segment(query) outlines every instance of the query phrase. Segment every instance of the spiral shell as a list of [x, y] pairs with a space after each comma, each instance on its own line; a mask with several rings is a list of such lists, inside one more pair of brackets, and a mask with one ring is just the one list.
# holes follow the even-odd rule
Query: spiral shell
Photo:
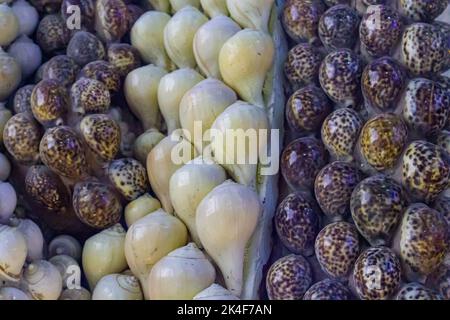
[[296, 91], [289, 99], [286, 106], [286, 115], [287, 121], [293, 131], [301, 133], [308, 132], [313, 132], [319, 129], [324, 119], [332, 110], [332, 105], [328, 98], [321, 89], [314, 86], [308, 86]]
[[27, 285], [30, 295], [36, 300], [57, 300], [59, 297], [62, 290], [62, 279], [59, 271], [54, 265], [47, 261], [43, 260], [39, 260], [28, 265], [23, 272], [23, 276], [24, 280]]
[[42, 138], [39, 149], [42, 162], [59, 175], [72, 179], [77, 179], [86, 176], [88, 170], [83, 146], [75, 131], [69, 127], [65, 126], [56, 127], [48, 129]]
[[347, 49], [339, 49], [326, 56], [321, 65], [319, 71], [319, 80], [322, 87], [325, 92], [334, 102], [343, 107], [347, 107], [351, 106], [356, 107], [360, 99], [360, 83], [362, 72], [362, 62], [358, 55]]
[[358, 232], [355, 226], [346, 222], [335, 222], [324, 227], [319, 233], [315, 242], [315, 251], [317, 259], [323, 271], [331, 277], [339, 280], [344, 279], [350, 272], [358, 256], [360, 249]]
[[51, 257], [57, 255], [67, 255], [73, 258], [78, 261], [80, 261], [82, 250], [81, 246], [77, 239], [69, 235], [59, 235], [52, 239], [49, 244], [48, 249], [48, 256]]
[[443, 300], [443, 297], [436, 292], [418, 283], [410, 283], [403, 286], [399, 291], [396, 296], [396, 300]]
[[94, 228], [103, 229], [114, 225], [119, 222], [122, 212], [122, 207], [119, 199], [113, 191], [106, 185], [100, 182], [88, 181], [77, 183], [74, 188], [73, 199], [73, 206], [77, 215], [82, 222]]
[[304, 294], [310, 286], [312, 282], [312, 274], [310, 264], [306, 259], [299, 255], [295, 255], [291, 254], [276, 261], [271, 267], [268, 272], [266, 280], [266, 287], [268, 294], [269, 300], [298, 300], [302, 298]]
[[84, 31], [79, 31], [74, 34], [69, 43], [67, 47], [67, 55], [75, 61], [78, 65], [83, 66], [93, 61], [100, 60], [104, 58], [106, 54], [105, 49], [102, 43], [94, 34]]
[[128, 44], [124, 43], [120, 43], [116, 44], [111, 44], [108, 48], [107, 53], [108, 61], [115, 69], [120, 76], [125, 77], [128, 73], [137, 68], [141, 66], [141, 59], [139, 53], [137, 49]]
[[66, 55], [59, 55], [52, 58], [44, 65], [42, 79], [53, 79], [57, 81], [63, 86], [66, 87], [70, 86], [76, 79], [77, 75], [79, 71], [79, 67], [74, 59]]
[[325, 215], [334, 220], [340, 220], [346, 215], [349, 209], [350, 198], [353, 190], [362, 179], [362, 174], [354, 165], [345, 162], [336, 161], [326, 166], [317, 174], [315, 182], [315, 196], [320, 207]]
[[291, 85], [296, 89], [303, 85], [318, 83], [318, 73], [320, 65], [323, 59], [322, 55], [317, 48], [309, 44], [301, 43], [292, 48], [289, 52], [284, 67], [284, 72]]
[[401, 276], [401, 267], [399, 259], [391, 249], [384, 247], [374, 247], [366, 250], [357, 259], [353, 273], [353, 279], [357, 293], [362, 300], [385, 300], [391, 297], [397, 290], [400, 284]]
[[33, 114], [37, 121], [41, 123], [44, 126], [51, 126], [63, 124], [64, 120], [63, 118], [66, 114], [69, 102], [68, 96], [66, 91], [59, 81], [52, 79], [47, 79], [39, 82], [33, 90], [31, 97], [31, 107]]
[[443, 261], [446, 253], [449, 247], [449, 237], [448, 226], [442, 214], [435, 210], [430, 208], [424, 204], [413, 204], [407, 208], [404, 214], [401, 225], [400, 248], [400, 254], [402, 259], [412, 272], [427, 275], [433, 272]]
[[450, 176], [450, 164], [446, 152], [441, 148], [429, 142], [419, 140], [411, 143], [407, 148], [403, 156], [402, 171], [402, 183], [408, 192], [419, 201], [430, 202], [434, 200], [448, 185]]
[[373, 246], [380, 245], [388, 245], [401, 218], [401, 216], [406, 205], [406, 195], [402, 187], [394, 180], [384, 175], [375, 175], [362, 181], [354, 190], [351, 197], [350, 206], [353, 220], [362, 236]]
[[41, 165], [30, 166], [27, 172], [25, 179], [25, 189], [29, 197], [35, 202], [49, 210], [58, 212], [63, 211], [70, 207], [70, 195], [68, 190], [58, 175], [45, 166]]
[[291, 252], [308, 256], [314, 253], [314, 242], [319, 229], [319, 215], [314, 204], [299, 193], [292, 193], [285, 198], [278, 206], [275, 216], [274, 222], [277, 233], [282, 242]]
[[115, 69], [109, 62], [99, 60], [91, 62], [84, 66], [80, 73], [80, 76], [97, 80], [103, 83], [108, 89], [112, 93], [118, 92], [121, 88], [121, 81], [120, 77], [118, 73]]
[[92, 294], [92, 300], [142, 300], [143, 297], [139, 282], [137, 278], [131, 275], [115, 274], [111, 274], [103, 277], [97, 284]]
[[394, 168], [406, 144], [408, 135], [407, 127], [401, 119], [392, 113], [384, 113], [376, 116], [366, 122], [361, 132], [359, 140], [359, 146], [361, 155], [368, 165], [378, 171], [381, 171]]
[[70, 39], [70, 30], [66, 26], [64, 21], [59, 14], [51, 14], [45, 16], [40, 22], [37, 29], [36, 34], [36, 39], [37, 43], [40, 47], [45, 53], [53, 53], [65, 49]]
[[27, 112], [31, 112], [31, 100], [30, 100], [32, 92], [34, 88], [34, 85], [30, 84], [32, 85], [26, 85], [18, 89], [15, 94], [13, 102], [13, 108], [15, 113]]
[[149, 187], [147, 173], [143, 165], [138, 161], [132, 158], [123, 158], [111, 162], [108, 169], [108, 175], [111, 182], [116, 188], [126, 199], [130, 201], [135, 199], [146, 192]]
[[91, 296], [90, 292], [86, 289], [82, 287], [78, 288], [70, 289], [64, 289], [59, 298], [59, 300], [91, 300]]
[[10, 118], [6, 123], [3, 132], [3, 141], [6, 148], [18, 163], [27, 165], [35, 163], [39, 160], [39, 145], [42, 134], [42, 130], [38, 123], [34, 119], [31, 113], [25, 112], [23, 113], [19, 113]]
[[330, 279], [325, 279], [318, 282], [311, 286], [305, 294], [302, 300], [351, 300], [352, 296], [349, 289], [345, 285], [338, 281]]
[[70, 94], [72, 105], [73, 110], [78, 113], [82, 114], [91, 113], [105, 113], [108, 111], [111, 102], [110, 93], [107, 87], [101, 82], [97, 80], [83, 77], [76, 81], [71, 87]]
[[125, 34], [128, 31], [129, 21], [131, 19], [129, 10], [122, 0], [98, 0], [96, 3], [95, 28], [96, 32], [104, 42], [112, 42], [119, 41]]

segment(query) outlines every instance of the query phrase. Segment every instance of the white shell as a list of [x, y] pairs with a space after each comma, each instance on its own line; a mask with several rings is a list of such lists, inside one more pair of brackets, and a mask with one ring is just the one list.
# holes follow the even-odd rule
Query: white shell
[[2, 153], [0, 153], [0, 181], [4, 181], [7, 180], [10, 174], [11, 170], [11, 165], [7, 157]]
[[30, 262], [42, 259], [43, 255], [44, 239], [41, 230], [38, 225], [29, 219], [24, 219], [12, 218], [11, 221], [12, 225], [16, 226], [18, 230], [22, 233], [26, 241], [27, 245], [27, 261]]
[[26, 241], [23, 235], [18, 229], [4, 225], [0, 225], [0, 279], [12, 281], [19, 281], [21, 271], [26, 259], [27, 251]]
[[172, 11], [175, 12], [179, 11], [181, 9], [186, 6], [190, 6], [200, 9], [200, 0], [169, 0], [171, 5]]
[[[70, 281], [73, 276], [77, 276], [77, 273], [81, 276], [81, 270], [76, 260], [71, 257], [67, 255], [56, 255], [49, 259], [49, 262], [53, 264], [59, 271], [62, 278], [63, 284], [63, 288], [71, 287], [69, 285], [80, 285], [80, 283], [74, 283]], [[79, 279], [74, 279], [77, 280]]]
[[205, 289], [196, 295], [193, 299], [194, 300], [240, 300], [239, 298], [235, 296], [228, 290], [217, 284], [212, 284], [211, 286]]
[[41, 64], [42, 60], [42, 55], [40, 47], [36, 44], [29, 38], [25, 35], [21, 35], [14, 43], [9, 46], [8, 52], [11, 56], [15, 58], [18, 63], [20, 64], [22, 72], [22, 77], [26, 78], [35, 72]]
[[11, 184], [7, 182], [0, 182], [0, 223], [6, 223], [13, 214], [17, 204], [17, 195], [15, 190]]
[[31, 35], [36, 28], [39, 21], [39, 16], [37, 11], [35, 7], [30, 5], [27, 1], [23, 0], [18, 0], [13, 3], [12, 8], [13, 11], [18, 18], [20, 34]]
[[111, 274], [103, 277], [97, 284], [92, 295], [92, 300], [142, 300], [143, 298], [142, 290], [141, 290], [138, 279], [136, 277], [127, 275], [119, 274]]
[[43, 260], [39, 260], [28, 265], [24, 270], [23, 277], [31, 296], [36, 300], [57, 300], [61, 294], [62, 288], [62, 279], [59, 271], [54, 265], [47, 261]]
[[69, 235], [59, 235], [53, 239], [50, 243], [48, 247], [49, 257], [57, 255], [66, 255], [70, 256], [79, 262], [81, 258], [82, 249], [80, 244], [77, 239]]
[[3, 287], [1, 288], [0, 289], [0, 300], [31, 300], [31, 299], [26, 293], [21, 290], [17, 288], [11, 287]]

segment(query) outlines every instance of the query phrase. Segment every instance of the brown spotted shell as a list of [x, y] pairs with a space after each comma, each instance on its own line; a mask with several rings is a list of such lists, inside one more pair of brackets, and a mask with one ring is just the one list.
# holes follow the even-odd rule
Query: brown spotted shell
[[28, 165], [36, 163], [39, 159], [39, 144], [43, 133], [40, 125], [36, 122], [31, 113], [27, 112], [19, 113], [13, 116], [6, 122], [3, 133], [3, 141], [6, 148], [18, 163]]
[[323, 56], [317, 48], [307, 43], [301, 43], [292, 48], [289, 52], [284, 65], [284, 71], [287, 78], [294, 89], [300, 88], [303, 85], [318, 83], [318, 73], [320, 65], [323, 59]]
[[346, 162], [336, 161], [324, 167], [317, 175], [315, 182], [315, 186], [314, 190], [317, 201], [324, 214], [333, 220], [341, 220], [346, 216], [349, 211], [350, 198], [353, 190], [362, 179], [362, 173], [353, 165]]
[[340, 4], [330, 8], [324, 13], [320, 19], [318, 27], [318, 32], [321, 40], [326, 49], [330, 51], [341, 48], [345, 48], [352, 49], [357, 41], [358, 37], [357, 37], [360, 20], [360, 18], [357, 11], [348, 5]]
[[407, 191], [418, 201], [429, 202], [434, 200], [448, 185], [450, 176], [450, 165], [447, 153], [441, 148], [429, 142], [419, 140], [411, 143], [407, 148], [403, 157], [402, 172], [402, 182]]
[[26, 85], [18, 89], [15, 94], [13, 102], [13, 108], [15, 113], [27, 112], [31, 112], [31, 95], [34, 88], [34, 84], [29, 84], [31, 85]]
[[100, 81], [94, 79], [86, 78], [82, 77], [73, 84], [70, 91], [70, 95], [72, 104], [72, 107], [74, 111], [81, 114], [96, 113], [106, 113], [109, 109], [111, 101], [109, 89]]
[[308, 137], [304, 137], [293, 141], [284, 149], [281, 158], [281, 168], [282, 174], [287, 183], [295, 190], [304, 189], [309, 189], [313, 188], [316, 175], [323, 166], [327, 163], [328, 157], [327, 153], [322, 143], [316, 139]]
[[386, 111], [395, 109], [397, 103], [406, 84], [406, 75], [401, 66], [393, 59], [389, 57], [382, 57], [373, 61], [365, 67], [362, 75], [361, 84], [362, 92], [367, 105], [376, 110]]
[[59, 55], [50, 59], [45, 65], [43, 72], [43, 79], [53, 79], [58, 81], [62, 86], [68, 87], [73, 84], [76, 79], [77, 75], [79, 71], [79, 67], [73, 58], [66, 55]]
[[119, 222], [122, 212], [122, 206], [119, 199], [113, 191], [108, 185], [99, 182], [91, 181], [84, 181], [76, 184], [74, 188], [73, 199], [73, 207], [79, 219], [84, 223], [94, 228], [102, 229], [107, 228]]
[[443, 297], [433, 290], [426, 287], [419, 283], [410, 283], [403, 285], [399, 291], [396, 296], [396, 300], [443, 300]]
[[360, 91], [361, 83], [360, 83], [362, 72], [362, 62], [358, 55], [348, 49], [339, 49], [327, 55], [320, 66], [319, 73], [319, 80], [322, 87], [326, 94], [341, 107], [357, 106], [361, 96]]
[[308, 42], [311, 44], [316, 44], [320, 43], [317, 31], [320, 18], [326, 9], [321, 0], [287, 0], [284, 7], [282, 18], [284, 28], [288, 35], [296, 42]]
[[67, 47], [67, 55], [75, 61], [78, 65], [83, 66], [93, 61], [100, 60], [105, 58], [106, 52], [104, 47], [101, 41], [93, 34], [86, 31], [79, 31], [74, 34], [69, 43]]
[[359, 148], [362, 156], [365, 162], [377, 171], [381, 171], [394, 168], [406, 144], [408, 136], [408, 131], [406, 126], [402, 120], [399, 117], [392, 113], [382, 113], [368, 120], [361, 131], [359, 142]]
[[394, 180], [384, 175], [379, 174], [367, 178], [358, 184], [354, 190], [351, 197], [350, 206], [352, 217], [361, 235], [373, 246], [390, 244], [392, 237], [401, 218], [401, 216], [406, 205], [406, 196], [402, 187]]
[[403, 34], [401, 49], [401, 60], [411, 74], [418, 76], [428, 76], [443, 71], [448, 61], [448, 45], [446, 39], [439, 29], [432, 25], [424, 23], [415, 23], [408, 26]]
[[310, 85], [311, 86], [304, 87], [296, 91], [289, 99], [286, 106], [286, 118], [289, 125], [292, 130], [297, 133], [315, 132], [319, 129], [323, 121], [332, 110], [333, 107], [328, 98], [320, 88]]
[[441, 14], [446, 8], [448, 4], [448, 0], [400, 0], [399, 10], [403, 15], [412, 20], [415, 21], [431, 22]]
[[345, 285], [340, 282], [336, 280], [330, 279], [325, 279], [318, 282], [311, 286], [305, 294], [302, 300], [351, 300], [352, 296], [350, 291]]
[[92, 115], [88, 115], [83, 118], [80, 123], [80, 130], [84, 140], [92, 152], [101, 158], [102, 160], [109, 161], [113, 160], [119, 152], [121, 139], [121, 134], [120, 127], [116, 121], [106, 114], [94, 114]]
[[125, 77], [128, 73], [137, 68], [141, 66], [141, 59], [139, 53], [137, 49], [128, 44], [124, 43], [119, 43], [115, 44], [111, 44], [108, 48], [107, 53], [108, 61], [115, 69], [120, 76]]
[[405, 212], [401, 224], [400, 247], [400, 255], [405, 264], [415, 273], [427, 275], [433, 272], [443, 261], [446, 253], [449, 248], [449, 235], [447, 223], [441, 213], [421, 203], [417, 203], [409, 206]]
[[37, 43], [40, 47], [45, 53], [53, 53], [64, 50], [68, 44], [70, 39], [70, 30], [67, 28], [65, 23], [59, 14], [52, 14], [44, 16], [40, 22], [37, 28], [36, 35], [36, 39]]
[[95, 6], [96, 0], [62, 0], [61, 9], [61, 15], [66, 22], [68, 21], [71, 16], [71, 11], [67, 11], [70, 6], [78, 6], [82, 18], [81, 21], [82, 26], [89, 30], [93, 30], [95, 19]]
[[42, 162], [57, 174], [70, 179], [78, 179], [86, 176], [88, 169], [86, 161], [84, 148], [82, 143], [76, 133], [72, 128], [65, 126], [60, 126], [58, 127], [50, 128], [45, 133], [40, 144], [40, 154]]
[[271, 267], [268, 272], [266, 280], [266, 287], [269, 299], [272, 300], [300, 300], [312, 283], [312, 271], [309, 263], [303, 256], [291, 254], [276, 261]]
[[34, 88], [31, 97], [31, 106], [32, 112], [37, 121], [39, 122], [44, 126], [51, 126], [63, 124], [65, 114], [66, 116], [69, 100], [66, 89], [60, 82], [54, 79], [44, 79], [37, 84]]
[[352, 269], [360, 251], [359, 236], [355, 226], [346, 222], [335, 222], [324, 227], [319, 233], [315, 242], [315, 253], [318, 261], [323, 271], [330, 277], [341, 280], [345, 279]]
[[274, 222], [277, 233], [284, 246], [294, 253], [308, 256], [314, 253], [314, 242], [318, 232], [319, 232], [319, 215], [315, 206], [312, 202], [299, 193], [292, 193], [285, 198], [278, 206], [275, 216]]
[[358, 258], [355, 264], [353, 275], [353, 279], [356, 291], [359, 297], [363, 300], [385, 300], [390, 298], [396, 293], [401, 281], [401, 265], [399, 259], [392, 250], [386, 247], [373, 247], [364, 251]]
[[450, 96], [443, 87], [437, 82], [422, 78], [418, 78], [410, 81], [406, 88], [402, 101], [402, 111], [404, 120], [413, 131], [425, 136], [435, 135], [445, 127], [450, 111]]
[[148, 191], [149, 186], [147, 178], [147, 173], [144, 166], [138, 161], [132, 158], [123, 158], [111, 162], [108, 169], [108, 175], [111, 182], [115, 187], [127, 200], [131, 201]]
[[321, 132], [322, 140], [329, 153], [339, 160], [352, 160], [354, 149], [358, 140], [359, 134], [363, 124], [363, 122], [357, 113], [353, 110], [349, 108], [341, 108], [330, 114], [324, 121], [322, 125]]
[[28, 195], [33, 201], [49, 210], [58, 212], [67, 210], [70, 206], [70, 195], [69, 191], [62, 181], [61, 178], [47, 167], [43, 165], [37, 165], [29, 167], [25, 179], [25, 189]]
[[89, 63], [83, 67], [80, 73], [80, 76], [97, 80], [105, 84], [108, 89], [112, 94], [119, 91], [121, 87], [121, 81], [120, 77], [118, 73], [112, 65], [108, 62], [99, 60], [100, 61], [94, 61]]
[[120, 40], [125, 35], [128, 30], [130, 17], [130, 13], [125, 3], [121, 0], [96, 0], [95, 29], [100, 38], [105, 42], [115, 42]]
[[368, 8], [361, 21], [359, 32], [362, 50], [370, 56], [375, 57], [379, 57], [391, 54], [401, 38], [404, 25], [401, 16], [394, 9], [387, 5], [373, 5]]

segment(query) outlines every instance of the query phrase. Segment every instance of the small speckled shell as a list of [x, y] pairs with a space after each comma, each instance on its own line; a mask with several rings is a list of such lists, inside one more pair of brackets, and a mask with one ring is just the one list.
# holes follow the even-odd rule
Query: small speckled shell
[[74, 188], [73, 201], [73, 207], [79, 219], [84, 223], [94, 228], [102, 229], [107, 228], [119, 222], [122, 212], [122, 207], [120, 201], [114, 192], [106, 185], [102, 183], [91, 181], [84, 181], [76, 184]]
[[403, 117], [408, 126], [419, 134], [427, 136], [436, 134], [446, 125], [450, 110], [450, 98], [445, 89], [441, 87], [439, 83], [423, 78], [418, 78], [410, 81], [406, 88], [402, 101], [402, 109]]
[[362, 179], [362, 174], [356, 167], [351, 164], [346, 162], [336, 161], [324, 167], [318, 174], [315, 181], [315, 195], [319, 205], [325, 215], [334, 220], [340, 220], [346, 216], [349, 211], [350, 198], [353, 190]]
[[47, 130], [42, 139], [40, 145], [40, 154], [42, 162], [59, 175], [71, 179], [76, 179], [87, 176], [88, 167], [86, 161], [84, 149], [82, 143], [74, 130], [66, 126], [59, 126]]
[[312, 85], [305, 87], [298, 90], [291, 96], [286, 105], [286, 118], [288, 123], [293, 131], [298, 133], [313, 132], [319, 129], [323, 121], [332, 110], [332, 105], [328, 98], [320, 88]]
[[402, 286], [396, 296], [396, 300], [443, 300], [443, 297], [436, 292], [418, 283], [410, 283]]
[[122, 43], [117, 44], [112, 44], [108, 47], [107, 54], [108, 60], [115, 69], [120, 76], [125, 77], [128, 73], [137, 68], [141, 65], [141, 61], [139, 53], [135, 48], [128, 44]]
[[281, 158], [281, 170], [284, 178], [289, 185], [294, 189], [309, 189], [313, 188], [315, 178], [320, 169], [327, 163], [328, 157], [327, 153], [322, 143], [314, 138], [304, 137], [293, 141], [283, 151]]
[[112, 93], [118, 92], [121, 88], [121, 81], [120, 77], [118, 73], [112, 65], [108, 62], [99, 60], [100, 61], [95, 61], [91, 62], [85, 66], [83, 68], [80, 73], [81, 77], [91, 78], [99, 81], [105, 84], [109, 91]]
[[448, 226], [442, 214], [435, 210], [430, 208], [424, 204], [414, 204], [408, 207], [404, 214], [401, 225], [400, 248], [401, 257], [404, 262], [413, 272], [425, 275], [427, 275], [434, 271], [443, 261], [446, 253], [449, 247], [449, 239]]
[[42, 130], [38, 123], [36, 122], [31, 113], [27, 112], [19, 113], [10, 118], [5, 125], [3, 133], [3, 141], [6, 148], [18, 163], [28, 165], [35, 163], [39, 160], [39, 145], [42, 135]]
[[406, 27], [402, 40], [402, 62], [412, 74], [426, 76], [441, 72], [445, 67], [448, 61], [448, 49], [446, 39], [439, 29], [432, 25], [424, 23], [416, 23]]
[[67, 55], [72, 58], [75, 62], [81, 66], [83, 66], [93, 61], [100, 60], [104, 58], [106, 54], [105, 49], [102, 43], [94, 34], [84, 31], [79, 31], [74, 34], [69, 43], [67, 49]]
[[278, 206], [274, 220], [277, 233], [282, 242], [291, 252], [308, 256], [314, 253], [314, 242], [318, 232], [319, 232], [319, 215], [314, 205], [302, 195], [298, 193], [294, 193], [287, 196]]
[[76, 79], [77, 75], [79, 71], [79, 67], [73, 59], [66, 55], [58, 55], [49, 60], [45, 65], [43, 72], [43, 79], [53, 79], [58, 81], [62, 85], [67, 87], [71, 85]]
[[34, 116], [38, 122], [45, 126], [49, 126], [60, 125], [64, 122], [63, 118], [67, 111], [69, 101], [66, 89], [61, 85], [59, 81], [52, 79], [44, 79], [37, 84], [34, 88], [31, 97], [31, 108]]
[[303, 85], [318, 83], [318, 73], [320, 65], [323, 59], [322, 55], [317, 48], [309, 44], [301, 43], [292, 48], [289, 52], [284, 67], [285, 75], [294, 89], [296, 89]]
[[402, 67], [394, 60], [388, 57], [383, 57], [373, 61], [367, 65], [363, 72], [361, 83], [362, 91], [366, 104], [376, 110], [387, 111], [395, 108], [406, 82], [406, 75]]
[[63, 183], [60, 177], [49, 169], [49, 168], [43, 165], [36, 165], [30, 167], [27, 172], [25, 179], [25, 189], [29, 197], [35, 202], [49, 210], [58, 212], [67, 210], [70, 206], [70, 195], [68, 189]]
[[449, 235], [450, 233], [450, 196], [446, 193], [449, 191], [443, 191], [434, 202], [432, 207], [441, 213], [446, 221], [449, 227]]
[[446, 8], [448, 4], [448, 0], [400, 0], [399, 11], [404, 15], [411, 20], [420, 22], [421, 21], [428, 22], [432, 21], [440, 15]]
[[315, 242], [315, 251], [317, 259], [323, 271], [331, 277], [342, 280], [349, 274], [358, 256], [360, 249], [358, 232], [355, 226], [346, 222], [335, 222], [324, 227], [319, 233]]
[[282, 21], [286, 32], [295, 42], [308, 42], [312, 44], [316, 44], [320, 43], [317, 32], [320, 18], [325, 11], [326, 8], [321, 0], [287, 0], [283, 12]]
[[53, 53], [60, 50], [64, 50], [69, 42], [70, 38], [70, 30], [66, 26], [64, 21], [59, 14], [53, 14], [47, 15], [40, 21], [36, 33], [36, 39], [37, 43], [40, 47], [45, 53]]
[[360, 83], [362, 72], [362, 63], [358, 55], [347, 49], [339, 49], [327, 55], [320, 66], [319, 73], [319, 80], [322, 87], [325, 92], [334, 102], [343, 107], [347, 107], [351, 106], [356, 107], [360, 99]]
[[401, 155], [407, 141], [408, 133], [407, 127], [399, 117], [392, 113], [384, 113], [376, 116], [366, 122], [361, 132], [359, 140], [359, 146], [362, 157], [367, 163], [369, 165], [376, 170], [381, 171], [391, 169], [396, 165], [397, 161]]
[[380, 245], [388, 245], [401, 218], [406, 202], [406, 196], [401, 186], [394, 180], [384, 175], [379, 174], [368, 178], [362, 181], [354, 190], [351, 197], [350, 206], [353, 220], [362, 236], [373, 246]]
[[446, 151], [449, 156], [450, 154], [450, 131], [446, 130], [442, 130], [437, 136], [436, 141], [436, 145], [437, 145], [442, 148]]
[[72, 107], [74, 111], [81, 114], [92, 113], [106, 113], [110, 106], [111, 101], [110, 97], [110, 93], [107, 87], [101, 82], [97, 80], [83, 77], [76, 81], [72, 86], [70, 92]]
[[332, 7], [325, 12], [320, 19], [318, 27], [318, 32], [321, 40], [325, 47], [330, 51], [335, 49], [344, 48], [352, 49], [354, 46], [358, 38], [357, 36], [360, 19], [357, 11], [349, 6], [340, 4]]
[[266, 287], [268, 294], [269, 300], [300, 300], [312, 283], [312, 274], [310, 265], [306, 259], [299, 255], [295, 255], [291, 254], [276, 261], [271, 267], [268, 272], [266, 280]]
[[347, 108], [342, 108], [333, 112], [324, 120], [321, 131], [322, 140], [325, 146], [332, 155], [339, 160], [351, 160], [359, 135], [361, 129], [363, 125], [363, 122], [359, 116], [354, 110]]
[[399, 259], [391, 249], [384, 247], [374, 247], [366, 250], [359, 256], [355, 264], [353, 275], [354, 282], [357, 293], [362, 300], [384, 300], [388, 299], [394, 294], [395, 294], [399, 286], [401, 278], [401, 265]]
[[302, 300], [351, 300], [352, 296], [350, 291], [345, 285], [338, 281], [331, 279], [325, 279], [318, 282], [311, 286], [305, 294]]
[[100, 38], [105, 42], [110, 42], [119, 41], [125, 34], [128, 30], [130, 17], [130, 13], [125, 3], [121, 0], [97, 0], [96, 5], [95, 25], [95, 29]]
[[394, 9], [387, 5], [375, 5], [368, 8], [361, 21], [359, 32], [361, 44], [365, 52], [372, 57], [380, 57], [386, 55], [390, 55], [397, 44], [400, 41], [404, 25], [401, 17]]
[[13, 104], [13, 108], [15, 113], [27, 112], [31, 112], [31, 95], [34, 88], [34, 85], [25, 85], [16, 91], [14, 98]]
[[450, 166], [447, 154], [443, 149], [431, 143], [424, 141], [415, 141], [408, 146], [403, 157], [402, 172], [402, 182], [407, 191], [419, 201], [429, 202], [434, 200], [440, 192], [446, 188], [449, 182]]
[[147, 173], [144, 166], [137, 160], [130, 158], [123, 158], [111, 162], [108, 169], [108, 175], [111, 182], [115, 187], [127, 200], [131, 201], [148, 191], [149, 187], [147, 177]]
[[108, 115], [100, 114], [92, 114], [84, 117], [80, 123], [80, 130], [84, 140], [92, 152], [93, 152], [103, 160], [108, 161], [113, 160], [118, 153], [120, 148], [121, 136], [120, 125]]

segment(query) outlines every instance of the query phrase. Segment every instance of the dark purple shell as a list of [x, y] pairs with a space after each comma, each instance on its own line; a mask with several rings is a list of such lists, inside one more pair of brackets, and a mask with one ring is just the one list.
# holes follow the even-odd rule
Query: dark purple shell
[[89, 63], [85, 66], [82, 69], [79, 76], [94, 79], [99, 81], [106, 85], [106, 86], [111, 93], [117, 93], [121, 88], [121, 80], [120, 76], [118, 72], [109, 62], [100, 60], [94, 61]]
[[102, 43], [94, 34], [84, 31], [78, 31], [72, 37], [67, 48], [67, 55], [73, 59], [81, 66], [83, 66], [93, 61], [104, 59], [106, 54], [105, 49]]
[[30, 84], [32, 85], [26, 85], [18, 89], [15, 94], [13, 102], [13, 108], [15, 113], [27, 112], [31, 112], [31, 95], [34, 88], [34, 85]]
[[95, 25], [95, 29], [99, 37], [105, 42], [114, 42], [119, 41], [127, 33], [130, 23], [130, 12], [125, 4], [122, 0], [97, 0], [96, 5]]
[[285, 75], [294, 89], [296, 89], [303, 85], [313, 84], [318, 83], [318, 73], [320, 65], [323, 59], [321, 52], [315, 47], [309, 44], [301, 43], [292, 48], [289, 52], [284, 67]]
[[79, 71], [79, 67], [74, 59], [66, 55], [59, 55], [50, 59], [45, 65], [42, 75], [43, 79], [53, 79], [57, 81], [64, 86], [67, 87], [71, 86], [76, 79], [77, 75]]
[[403, 285], [399, 291], [396, 296], [396, 300], [415, 300], [413, 301], [422, 300], [443, 300], [442, 296], [433, 290], [426, 287], [419, 283], [410, 283]]
[[70, 30], [66, 26], [64, 21], [59, 14], [51, 14], [45, 16], [40, 22], [37, 28], [36, 35], [36, 39], [37, 43], [43, 51], [48, 54], [51, 54], [65, 49], [69, 42], [70, 38]]
[[302, 300], [352, 300], [352, 295], [349, 289], [345, 285], [340, 282], [336, 280], [330, 279], [325, 279], [318, 282], [311, 286], [305, 294]]
[[116, 44], [111, 44], [108, 48], [107, 53], [108, 61], [115, 69], [120, 76], [125, 77], [128, 73], [137, 68], [141, 65], [141, 59], [139, 53], [135, 48], [128, 44], [124, 43], [120, 43]]

